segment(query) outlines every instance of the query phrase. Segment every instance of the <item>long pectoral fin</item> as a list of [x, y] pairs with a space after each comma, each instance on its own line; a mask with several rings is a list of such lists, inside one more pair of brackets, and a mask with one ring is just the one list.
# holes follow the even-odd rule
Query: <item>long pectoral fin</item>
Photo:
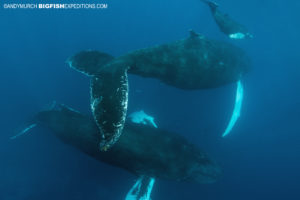
[[121, 69], [111, 73], [109, 72], [102, 73], [98, 76], [92, 78], [91, 85], [91, 107], [94, 118], [99, 128], [102, 135], [102, 141], [100, 144], [100, 149], [104, 151], [108, 149], [117, 141], [121, 134], [123, 129], [126, 117], [128, 101], [128, 84], [127, 69]]
[[155, 179], [150, 177], [142, 176], [142, 178], [141, 176], [130, 190], [127, 195], [125, 200], [150, 200], [150, 197], [151, 193], [155, 180]]
[[12, 140], [13, 140], [23, 135], [33, 128], [37, 126], [37, 124], [35, 123], [33, 123], [29, 125], [23, 129], [17, 134], [9, 138]]
[[243, 86], [241, 81], [239, 80], [237, 83], [237, 85], [236, 96], [234, 109], [230, 120], [225, 131], [222, 136], [223, 137], [224, 137], [229, 134], [232, 129], [234, 126], [237, 120], [240, 116], [241, 110], [243, 99], [244, 91]]

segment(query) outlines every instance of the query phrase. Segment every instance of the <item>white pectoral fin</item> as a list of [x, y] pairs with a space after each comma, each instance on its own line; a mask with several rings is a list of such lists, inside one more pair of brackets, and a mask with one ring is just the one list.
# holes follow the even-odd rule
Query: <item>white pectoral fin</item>
[[241, 110], [243, 99], [244, 91], [243, 86], [240, 80], [237, 83], [237, 85], [236, 96], [234, 109], [230, 120], [225, 131], [222, 136], [223, 137], [224, 137], [229, 134], [232, 129], [234, 126], [237, 120], [240, 116]]
[[151, 193], [155, 180], [155, 179], [150, 177], [144, 176], [143, 176], [139, 178], [130, 190], [126, 196], [125, 200], [148, 200], [152, 199], [150, 197]]
[[142, 110], [141, 111], [137, 111], [133, 113], [132, 113], [128, 116], [130, 117], [132, 122], [135, 123], [139, 124], [150, 125], [156, 128], [158, 128], [157, 124], [154, 121], [154, 117], [151, 116], [147, 114]]
[[34, 123], [32, 124], [31, 124], [25, 128], [17, 134], [14, 136], [10, 137], [11, 140], [13, 140], [23, 135], [33, 128], [37, 126], [37, 125], [38, 124]]
[[158, 127], [154, 121], [154, 119], [155, 118], [152, 117], [148, 118], [148, 119], [151, 125], [155, 127], [155, 128], [159, 128]]

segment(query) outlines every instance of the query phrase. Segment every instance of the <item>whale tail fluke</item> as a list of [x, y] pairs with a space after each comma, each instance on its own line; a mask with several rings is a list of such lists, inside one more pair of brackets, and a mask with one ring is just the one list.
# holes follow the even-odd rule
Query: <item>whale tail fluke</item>
[[94, 118], [102, 136], [102, 141], [99, 145], [101, 151], [106, 151], [118, 140], [122, 133], [126, 118], [128, 102], [128, 82], [127, 69], [121, 68], [113, 69], [113, 66], [109, 66], [107, 71], [103, 72], [103, 71], [97, 76], [92, 78], [91, 83], [91, 108]]
[[106, 151], [117, 141], [121, 134], [124, 126], [127, 111], [128, 93], [128, 79], [127, 74], [128, 66], [122, 62], [118, 61], [108, 54], [95, 51], [88, 50], [86, 51], [82, 51], [70, 57], [67, 61], [70, 67], [91, 77], [91, 108], [93, 116], [102, 136], [102, 141], [99, 145], [101, 151]]
[[91, 50], [86, 50], [78, 53], [68, 58], [66, 62], [68, 63], [70, 67], [76, 70], [89, 76], [92, 76], [96, 74], [101, 68], [103, 66], [112, 60], [113, 60], [113, 56], [112, 56], [108, 54], [97, 51]]

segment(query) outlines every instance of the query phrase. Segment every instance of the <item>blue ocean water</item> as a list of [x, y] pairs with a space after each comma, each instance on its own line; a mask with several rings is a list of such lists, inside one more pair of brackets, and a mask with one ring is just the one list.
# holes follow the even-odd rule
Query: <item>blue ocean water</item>
[[[300, 71], [299, 66], [300, 2], [295, 0], [255, 0], [241, 1], [235, 0], [219, 1], [222, 10], [248, 27], [255, 37], [251, 40], [235, 41], [229, 40], [218, 29], [206, 5], [197, 0], [182, 1], [178, 0], [112, 1], [88, 0], [88, 2], [107, 3], [109, 9], [97, 10], [15, 10], [0, 9], [0, 31], [1, 57], [0, 61], [1, 121], [0, 148], [0, 200], [67, 199], [123, 199], [137, 178], [123, 170], [96, 161], [60, 141], [48, 131], [38, 127], [17, 140], [8, 140], [28, 118], [47, 106], [54, 100], [68, 105], [84, 113], [90, 114], [89, 99], [89, 78], [69, 68], [65, 62], [70, 55], [85, 49], [95, 49], [117, 56], [133, 50], [174, 41], [188, 36], [188, 30], [192, 29], [211, 38], [229, 42], [241, 47], [248, 53], [252, 61], [252, 70], [244, 79], [245, 94], [241, 116], [231, 133], [225, 138], [221, 137], [232, 113], [235, 91], [235, 84], [209, 90], [186, 91], [167, 86], [155, 80], [130, 75], [129, 113], [142, 109], [154, 117], [159, 127], [182, 134], [202, 148], [222, 166], [224, 174], [220, 180], [213, 184], [204, 185], [157, 180], [154, 186], [151, 196], [153, 200], [165, 199], [246, 200], [280, 199], [296, 200], [300, 198], [299, 184], [300, 170]], [[74, 1], [63, 0], [63, 4]], [[46, 3], [51, 1], [38, 1]], [[16, 2], [8, 1], [2, 3]]]

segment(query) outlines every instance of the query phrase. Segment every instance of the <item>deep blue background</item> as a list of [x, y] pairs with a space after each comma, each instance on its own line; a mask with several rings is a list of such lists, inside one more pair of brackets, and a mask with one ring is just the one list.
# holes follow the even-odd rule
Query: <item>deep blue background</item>
[[[67, 57], [83, 49], [96, 49], [117, 56], [136, 49], [173, 41], [188, 36], [188, 30], [193, 29], [209, 37], [233, 43], [244, 48], [252, 59], [253, 69], [244, 79], [245, 95], [241, 118], [230, 135], [225, 138], [220, 138], [232, 112], [235, 91], [235, 85], [228, 85], [217, 89], [197, 91], [184, 91], [169, 87], [156, 80], [130, 76], [130, 93], [129, 112], [141, 109], [155, 117], [159, 127], [183, 134], [207, 151], [224, 168], [224, 175], [217, 183], [209, 185], [200, 185], [188, 183], [177, 183], [159, 180], [155, 184], [152, 195], [153, 200], [178, 199], [225, 200], [300, 199], [299, 183], [300, 175], [300, 63], [300, 20], [300, 2], [296, 0], [253, 0], [243, 1], [235, 0], [219, 1], [222, 10], [247, 26], [255, 36], [253, 40], [241, 41], [229, 41], [218, 29], [210, 14], [209, 9], [198, 0], [161, 0], [101, 1], [85, 0], [79, 2], [105, 2], [109, 4], [109, 8], [105, 10], [8, 10], [0, 9], [0, 95], [1, 114], [0, 155], [0, 200], [39, 199], [99, 199], [114, 200], [123, 199], [134, 182], [136, 177], [122, 170], [100, 163], [57, 140], [49, 131], [39, 128], [32, 130], [30, 134], [13, 141], [8, 140], [28, 118], [45, 107], [53, 100], [63, 103], [89, 114], [89, 79], [81, 74], [70, 69], [65, 63]], [[66, 3], [71, 1], [63, 0], [58, 2]]]

